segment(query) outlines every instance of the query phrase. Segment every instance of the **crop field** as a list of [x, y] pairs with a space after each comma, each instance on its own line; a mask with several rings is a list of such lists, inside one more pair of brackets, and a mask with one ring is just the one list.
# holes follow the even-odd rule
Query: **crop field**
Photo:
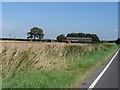
[[5, 88], [78, 88], [83, 82], [87, 77], [89, 77], [94, 70], [99, 67], [106, 62], [111, 55], [117, 50], [117, 46], [114, 44], [103, 43], [101, 44], [77, 44], [57, 43], [53, 43], [33, 42], [3, 42], [5, 41], [1, 42], [2, 46], [0, 54], [0, 60], [2, 60], [2, 87]]

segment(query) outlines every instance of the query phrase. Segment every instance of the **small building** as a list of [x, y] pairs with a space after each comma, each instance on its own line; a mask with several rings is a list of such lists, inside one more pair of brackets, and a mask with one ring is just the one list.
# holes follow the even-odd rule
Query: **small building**
[[92, 42], [92, 38], [90, 37], [66, 37], [65, 42], [69, 43], [73, 43], [72, 42], [74, 43], [85, 42]]

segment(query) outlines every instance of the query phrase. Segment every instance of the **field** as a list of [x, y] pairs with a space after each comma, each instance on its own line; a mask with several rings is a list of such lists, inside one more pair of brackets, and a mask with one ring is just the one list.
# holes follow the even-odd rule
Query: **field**
[[101, 44], [76, 44], [56, 43], [51, 43], [33, 42], [0, 42], [0, 44], [2, 43], [2, 49], [0, 55], [0, 60], [2, 60], [2, 87], [5, 88], [55, 88], [64, 88], [68, 87], [73, 88], [79, 87], [82, 83], [95, 69], [99, 67], [106, 62], [111, 55], [117, 50], [117, 46], [114, 44], [103, 43]]

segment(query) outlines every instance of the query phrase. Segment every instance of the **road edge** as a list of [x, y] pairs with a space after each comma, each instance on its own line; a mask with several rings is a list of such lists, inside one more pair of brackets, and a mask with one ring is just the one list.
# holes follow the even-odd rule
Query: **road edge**
[[105, 67], [100, 73], [97, 77], [98, 78], [95, 78], [93, 82], [92, 83], [91, 85], [90, 83], [90, 87], [89, 85], [88, 90], [92, 90], [97, 83], [106, 71], [109, 67], [113, 61], [116, 56], [118, 55], [119, 49], [118, 49], [112, 58]]

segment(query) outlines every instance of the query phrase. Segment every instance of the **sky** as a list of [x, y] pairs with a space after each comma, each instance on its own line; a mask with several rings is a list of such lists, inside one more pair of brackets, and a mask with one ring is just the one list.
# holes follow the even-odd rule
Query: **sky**
[[0, 0], [3, 2], [119, 2], [119, 0]]
[[113, 40], [118, 38], [118, 3], [116, 2], [43, 2], [3, 2], [2, 5], [2, 37], [22, 38], [26, 38], [27, 36], [27, 34], [25, 33], [29, 32], [32, 27], [40, 27], [43, 31], [45, 35], [44, 39], [56, 39], [56, 37], [60, 34], [65, 34], [74, 32], [76, 33], [80, 32], [87, 33], [93, 33], [98, 35], [100, 39], [105, 40]]

